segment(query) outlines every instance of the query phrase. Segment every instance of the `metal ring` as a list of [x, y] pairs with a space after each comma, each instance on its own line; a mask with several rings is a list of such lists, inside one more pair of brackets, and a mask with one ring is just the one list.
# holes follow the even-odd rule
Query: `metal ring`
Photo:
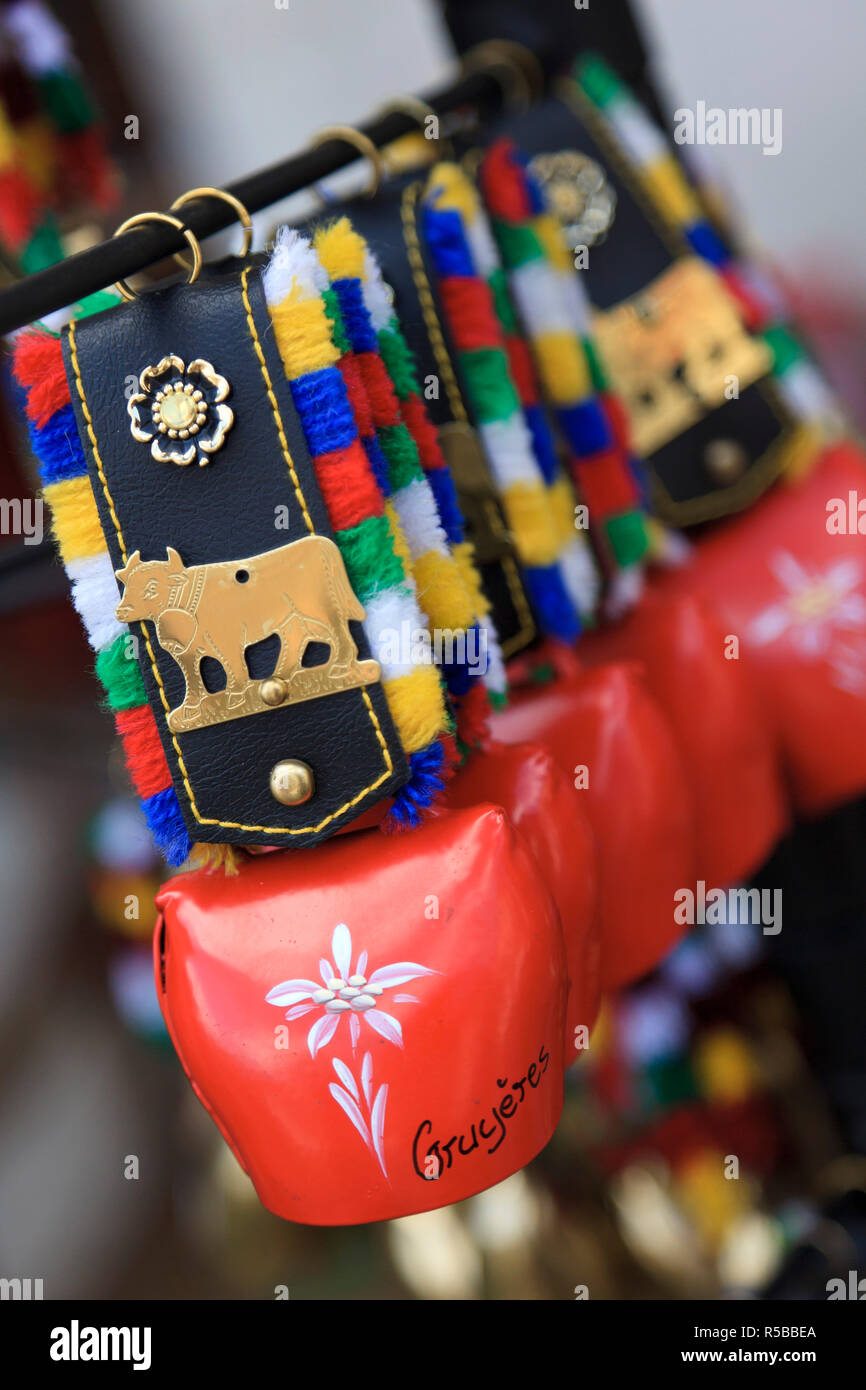
[[[171, 205], [170, 210], [175, 211], [186, 204], [200, 198], [212, 197], [224, 201], [234, 210], [242, 227], [243, 233], [242, 245], [240, 255], [242, 259], [250, 253], [253, 236], [253, 228], [249, 212], [244, 205], [235, 195], [216, 187], [204, 186], [189, 190], [180, 195]], [[188, 272], [191, 268], [185, 258], [185, 253], [177, 252], [173, 258]]]
[[[198, 277], [202, 266], [202, 254], [198, 240], [185, 224], [168, 213], [151, 211], [134, 215], [122, 223], [113, 234], [114, 238], [121, 235], [132, 228], [153, 221], [165, 223], [182, 232], [191, 249], [193, 260], [192, 267], [188, 269], [188, 284], [192, 284]], [[133, 301], [139, 297], [126, 283], [122, 278], [116, 282], [115, 287], [127, 302]]]
[[534, 99], [544, 91], [544, 73], [540, 62], [535, 54], [523, 45], [507, 39], [488, 39], [468, 50], [461, 57], [460, 68], [463, 73], [486, 70], [495, 78], [499, 78], [505, 104], [517, 109], [528, 110]]
[[372, 140], [362, 132], [349, 125], [335, 124], [323, 128], [310, 140], [310, 148], [315, 148], [333, 141], [341, 141], [350, 145], [363, 157], [369, 161], [371, 168], [371, 180], [363, 195], [372, 199], [380, 188], [385, 172], [385, 164], [381, 152]]
[[[438, 126], [440, 119], [438, 113], [419, 98], [401, 94], [392, 98], [377, 113], [381, 118], [394, 112], [406, 114], [416, 121], [427, 139], [426, 127], [430, 116], [435, 118]], [[450, 141], [438, 134], [431, 142], [434, 148], [437, 158], [453, 158], [453, 150]]]

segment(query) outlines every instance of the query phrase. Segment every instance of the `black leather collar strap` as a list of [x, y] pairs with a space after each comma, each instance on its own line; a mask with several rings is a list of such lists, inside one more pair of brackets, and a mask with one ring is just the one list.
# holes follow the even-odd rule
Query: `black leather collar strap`
[[[596, 162], [615, 195], [615, 213], [607, 238], [591, 246], [583, 273], [596, 315], [597, 343], [630, 329], [646, 310], [648, 322], [659, 305], [676, 303], [679, 320], [672, 333], [686, 339], [690, 351], [715, 350], [708, 337], [718, 319], [733, 373], [746, 356], [754, 363], [763, 344], [743, 327], [732, 334], [725, 302], [732, 303], [718, 276], [697, 259], [677, 229], [667, 225], [642, 192], [639, 175], [611, 139], [596, 112], [577, 96], [578, 108], [554, 96], [526, 112], [502, 117], [489, 133], [490, 138], [509, 137], [527, 157], [574, 151]], [[663, 442], [643, 446], [636, 435], [635, 446], [651, 469], [655, 506], [661, 518], [675, 525], [690, 525], [732, 512], [750, 504], [783, 473], [800, 446], [801, 434], [772, 380], [770, 353], [764, 352], [765, 362], [740, 383], [738, 398], [726, 399], [720, 390], [713, 404], [682, 400], [687, 424], [662, 428]], [[602, 349], [613, 390], [624, 398], [636, 422], [638, 411], [656, 409], [662, 397], [676, 407], [669, 382], [658, 379], [658, 399], [652, 403], [653, 382], [619, 377]], [[713, 378], [721, 384], [730, 369], [720, 359]], [[724, 474], [725, 459], [736, 462], [735, 480]], [[677, 266], [696, 273], [667, 279]], [[678, 390], [690, 394], [687, 381], [679, 381]]]
[[[536, 629], [505, 518], [481, 445], [464, 404], [464, 394], [452, 345], [435, 301], [434, 284], [418, 227], [420, 198], [427, 171], [390, 178], [373, 199], [360, 197], [328, 209], [328, 215], [346, 215], [375, 253], [385, 280], [394, 293], [394, 307], [415, 360], [429, 415], [438, 430], [441, 447], [451, 470], [465, 522], [467, 538], [473, 545], [478, 570], [504, 656], [509, 657], [526, 648], [536, 637]], [[321, 219], [312, 218], [306, 229], [310, 232]]]
[[405, 783], [409, 772], [360, 623], [363, 612], [349, 585], [272, 334], [258, 270], [250, 266], [240, 274], [213, 274], [200, 283], [151, 292], [133, 303], [81, 320], [64, 333], [64, 359], [88, 469], [112, 565], [121, 575], [118, 615], [139, 638], [138, 653], [144, 684], [190, 837], [195, 842], [301, 847], [330, 836]]

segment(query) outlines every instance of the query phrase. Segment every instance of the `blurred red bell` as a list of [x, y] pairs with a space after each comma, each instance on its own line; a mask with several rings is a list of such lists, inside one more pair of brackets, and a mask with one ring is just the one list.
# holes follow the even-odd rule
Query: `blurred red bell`
[[528, 844], [559, 910], [565, 944], [569, 984], [565, 1032], [565, 1066], [575, 1061], [597, 1016], [600, 1000], [600, 915], [594, 838], [581, 797], [552, 755], [538, 745], [524, 744], [509, 746], [491, 740], [459, 770], [448, 786], [447, 805], [457, 808], [488, 802], [501, 806]]
[[[803, 815], [820, 815], [866, 790], [866, 456], [849, 443], [827, 451], [813, 472], [800, 480], [781, 482], [749, 512], [723, 524], [696, 547], [691, 563], [661, 581], [663, 593], [690, 591], [703, 595], [716, 606], [727, 635], [738, 639], [741, 658], [754, 675], [768, 722], [778, 738], [795, 809]], [[864, 516], [857, 510], [862, 496]]]
[[787, 827], [787, 806], [782, 781], [780, 752], [770, 731], [747, 663], [728, 656], [725, 628], [708, 602], [691, 594], [662, 595], [651, 591], [625, 621], [589, 634], [580, 643], [579, 656], [590, 664], [625, 658], [637, 659], [650, 690], [669, 720], [691, 790], [695, 824], [697, 876], [711, 886], [726, 886], [750, 876], [766, 859]]
[[513, 691], [509, 706], [492, 717], [491, 732], [504, 742], [533, 741], [543, 745], [573, 780], [574, 796], [583, 798], [596, 841], [602, 921], [602, 987], [613, 990], [638, 978], [656, 965], [683, 931], [674, 920], [674, 893], [695, 881], [694, 842], [690, 795], [669, 725], [635, 668], [620, 663], [580, 674], [575, 665], [548, 686], [529, 686]]
[[526, 1164], [550, 1138], [562, 1108], [562, 1046], [566, 979], [564, 950], [556, 908], [527, 846], [500, 809], [487, 805], [444, 814], [413, 833], [388, 838], [375, 830], [342, 837], [311, 849], [245, 858], [237, 877], [197, 872], [170, 879], [157, 896], [164, 923], [156, 932], [155, 963], [162, 1009], [176, 1050], [194, 1088], [251, 1178], [264, 1205], [281, 1217], [310, 1224], [339, 1225], [389, 1219], [453, 1203], [499, 1182]]

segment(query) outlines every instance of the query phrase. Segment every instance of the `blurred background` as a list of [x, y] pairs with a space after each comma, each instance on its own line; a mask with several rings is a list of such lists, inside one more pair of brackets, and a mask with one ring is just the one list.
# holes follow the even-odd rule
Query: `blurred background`
[[[609, 1004], [587, 1057], [570, 1074], [565, 1113], [553, 1143], [526, 1172], [460, 1206], [382, 1226], [327, 1230], [293, 1227], [267, 1214], [191, 1093], [164, 1035], [150, 977], [151, 898], [161, 876], [130, 793], [59, 564], [22, 566], [0, 595], [0, 1276], [42, 1278], [46, 1298], [269, 1298], [283, 1285], [293, 1298], [575, 1298], [585, 1285], [595, 1298], [817, 1296], [831, 1274], [866, 1265], [866, 1137], [862, 1126], [861, 1059], [853, 1057], [847, 1083], [827, 1082], [837, 1062], [789, 970], [743, 927], [735, 946], [706, 929], [691, 936], [652, 978]], [[471, 7], [416, 0], [287, 0], [60, 0], [48, 6], [67, 32], [69, 68], [81, 90], [61, 108], [74, 111], [59, 221], [40, 248], [14, 246], [15, 215], [0, 216], [0, 237], [29, 270], [57, 234], [65, 253], [106, 234], [132, 211], [165, 206], [187, 186], [224, 183], [297, 150], [324, 124], [361, 119], [393, 96], [448, 81]], [[680, 105], [782, 107], [783, 153], [770, 159], [751, 146], [704, 149], [700, 175], [722, 190], [748, 240], [771, 258], [829, 375], [862, 426], [866, 331], [865, 188], [859, 173], [859, 133], [866, 119], [866, 10], [855, 0], [827, 0], [818, 15], [809, 0], [637, 0], [632, 10], [644, 40], [660, 114], [670, 122]], [[22, 496], [35, 475], [13, 414], [9, 385], [0, 420], [0, 496]], [[848, 858], [825, 871], [848, 884], [862, 844], [862, 808], [846, 812]], [[11, 116], [26, 106], [26, 81], [7, 70], [0, 94]], [[258, 245], [281, 214], [303, 209], [302, 196], [257, 218]], [[718, 1162], [735, 1146], [743, 1181], [721, 1182]], [[837, 909], [850, 917], [866, 900], [859, 880]], [[0, 535], [0, 574], [9, 539]]]

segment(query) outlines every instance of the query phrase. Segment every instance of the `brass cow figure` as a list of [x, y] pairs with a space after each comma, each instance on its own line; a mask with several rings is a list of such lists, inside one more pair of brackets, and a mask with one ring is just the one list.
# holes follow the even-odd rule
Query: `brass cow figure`
[[[116, 574], [124, 588], [116, 614], [119, 621], [151, 621], [160, 646], [177, 662], [187, 685], [183, 703], [170, 711], [169, 729], [179, 733], [372, 683], [381, 677], [377, 661], [360, 659], [348, 622], [365, 618], [365, 611], [352, 590], [338, 547], [327, 537], [310, 535], [280, 548], [248, 559], [185, 567], [178, 551], [167, 546], [166, 560], [142, 561], [137, 550]], [[273, 674], [263, 680], [250, 677], [245, 649], [275, 634], [281, 643]], [[225, 689], [209, 693], [202, 680], [201, 665], [205, 656], [215, 659], [226, 673]], [[323, 643], [330, 649], [325, 663], [305, 668], [302, 662], [309, 643]]]

